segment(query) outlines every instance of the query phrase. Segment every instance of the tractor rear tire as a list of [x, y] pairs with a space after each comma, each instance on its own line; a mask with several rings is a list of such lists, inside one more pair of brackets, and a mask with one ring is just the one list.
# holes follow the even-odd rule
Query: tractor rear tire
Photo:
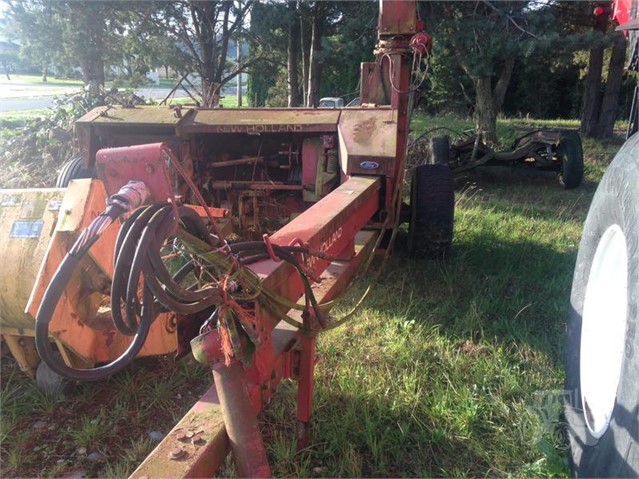
[[413, 257], [423, 257], [439, 259], [445, 259], [450, 253], [453, 237], [454, 215], [454, 184], [452, 172], [449, 166], [445, 164], [435, 164], [433, 165], [421, 165], [415, 168], [411, 186], [411, 218], [409, 226], [408, 247], [409, 255]]
[[442, 164], [446, 165], [449, 163], [450, 153], [450, 140], [448, 136], [436, 136], [430, 139], [430, 155], [428, 163], [431, 164]]
[[67, 161], [63, 166], [56, 180], [56, 188], [66, 188], [71, 180], [86, 178], [95, 178], [95, 173], [93, 168], [85, 168], [83, 167], [81, 158], [74, 158], [74, 159]]
[[639, 477], [639, 156], [639, 135], [634, 135], [619, 151], [604, 176], [595, 194], [585, 224], [575, 268], [567, 326], [565, 401], [565, 414], [571, 451], [570, 458], [572, 472], [575, 477]]
[[561, 185], [566, 189], [570, 189], [578, 187], [582, 183], [584, 169], [583, 154], [583, 150], [580, 135], [576, 132], [569, 131], [563, 132], [557, 148], [557, 157], [560, 162], [560, 168], [558, 178]]

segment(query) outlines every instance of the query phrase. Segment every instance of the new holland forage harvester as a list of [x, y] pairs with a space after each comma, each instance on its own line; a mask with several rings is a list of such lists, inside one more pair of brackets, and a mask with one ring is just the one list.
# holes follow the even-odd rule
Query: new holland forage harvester
[[[298, 381], [297, 421], [299, 446], [307, 442], [312, 405], [316, 334], [342, 322], [328, 316], [334, 299], [365, 269], [384, 238], [391, 241], [402, 217], [402, 191], [412, 94], [424, 72], [420, 70], [432, 43], [418, 18], [415, 1], [380, 1], [376, 62], [361, 65], [361, 107], [340, 109], [219, 109], [111, 106], [94, 109], [75, 124], [84, 170], [95, 169], [98, 179], [76, 179], [63, 189], [1, 191], [2, 248], [9, 258], [0, 279], [2, 335], [22, 369], [44, 380], [56, 375], [72, 380], [97, 380], [122, 370], [135, 356], [189, 353], [212, 368], [215, 383], [133, 475], [152, 477], [211, 476], [231, 449], [240, 476], [266, 476], [271, 474], [255, 414], [267, 403], [284, 377]], [[453, 182], [447, 165], [420, 165], [413, 186], [411, 237], [413, 250], [445, 254], [452, 240]], [[63, 183], [76, 176], [77, 163], [63, 170]]]

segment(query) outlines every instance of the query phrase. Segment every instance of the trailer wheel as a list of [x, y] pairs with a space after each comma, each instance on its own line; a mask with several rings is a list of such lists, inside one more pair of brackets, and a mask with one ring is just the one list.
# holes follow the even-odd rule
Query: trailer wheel
[[430, 143], [430, 147], [429, 164], [443, 164], [447, 165], [449, 161], [450, 155], [450, 138], [447, 136], [436, 136], [431, 138]]
[[452, 172], [449, 166], [445, 164], [437, 164], [433, 165], [421, 165], [415, 168], [411, 186], [411, 218], [409, 226], [408, 249], [409, 255], [416, 257], [426, 257], [444, 259], [450, 252], [453, 235], [454, 211], [454, 185]]
[[560, 168], [558, 178], [561, 185], [566, 189], [571, 189], [580, 185], [582, 181], [584, 168], [583, 157], [583, 150], [581, 140], [578, 133], [570, 131], [563, 133], [557, 148], [557, 158], [560, 162]]
[[85, 178], [95, 178], [95, 173], [93, 168], [83, 168], [82, 162], [82, 158], [75, 158], [65, 162], [58, 176], [56, 182], [56, 188], [66, 188], [71, 180]]
[[570, 457], [573, 474], [577, 477], [636, 477], [639, 473], [639, 296], [639, 135], [635, 135], [618, 153], [606, 173], [594, 197], [584, 228], [574, 274], [568, 323], [566, 353], [565, 414], [571, 451]]

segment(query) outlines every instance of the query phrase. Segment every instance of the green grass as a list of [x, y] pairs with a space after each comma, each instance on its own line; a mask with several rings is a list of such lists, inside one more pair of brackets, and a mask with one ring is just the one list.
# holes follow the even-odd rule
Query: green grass
[[[81, 470], [90, 477], [127, 477], [156, 445], [148, 436], [151, 431], [167, 432], [211, 384], [211, 373], [192, 360], [177, 364], [165, 358], [139, 360], [127, 370], [106, 381], [80, 384], [73, 393], [67, 397], [44, 395], [37, 390], [34, 382], [18, 371], [15, 363], [4, 357], [1, 365], [2, 387], [0, 398], [1, 415], [0, 452], [2, 477], [61, 477], [72, 471]], [[93, 462], [87, 456], [95, 452], [103, 457]]]
[[18, 130], [30, 124], [35, 118], [46, 116], [49, 110], [45, 109], [39, 109], [37, 110], [29, 110], [5, 112], [0, 112], [0, 135], [5, 139], [16, 134]]
[[[487, 476], [546, 477], [566, 476], [567, 470], [557, 422], [548, 424], [535, 414], [534, 394], [561, 390], [563, 381], [561, 364], [564, 323], [574, 260], [583, 221], [594, 183], [577, 192], [564, 192], [549, 178], [535, 180], [483, 179], [458, 197], [455, 254], [447, 264], [409, 260], [398, 253], [391, 261], [380, 283], [356, 318], [343, 328], [320, 337], [320, 359], [316, 375], [317, 391], [311, 450], [290, 458], [288, 451], [270, 446], [275, 475], [293, 476], [319, 466], [322, 476], [483, 477]], [[279, 438], [290, 425], [289, 417], [275, 422], [270, 435]], [[280, 408], [293, 410], [294, 394], [278, 400], [278, 416]]]
[[[300, 453], [295, 449], [295, 384], [284, 381], [273, 401], [260, 418], [274, 475], [293, 477], [442, 477], [567, 477], [567, 470], [559, 391], [563, 384], [562, 356], [566, 313], [573, 268], [583, 223], [593, 193], [620, 140], [608, 142], [583, 141], [587, 161], [585, 183], [575, 190], [562, 190], [553, 174], [535, 174], [511, 168], [478, 170], [458, 179], [454, 252], [448, 263], [409, 260], [403, 253], [407, 229], [401, 229], [397, 247], [374, 291], [350, 323], [320, 336], [313, 421], [310, 446]], [[142, 359], [106, 382], [81, 384], [74, 395], [64, 400], [42, 395], [10, 360], [2, 360], [0, 452], [2, 477], [59, 477], [80, 468], [90, 477], [127, 477], [154, 446], [147, 434], [154, 429], [166, 433], [210, 384], [210, 372], [193, 361], [174, 364], [171, 359]], [[336, 316], [348, 311], [366, 285], [361, 283], [334, 312]], [[431, 127], [436, 120], [422, 117], [416, 124], [414, 135]], [[500, 122], [500, 131], [512, 131], [522, 123], [514, 120]], [[102, 453], [104, 460], [91, 463], [79, 451]], [[219, 475], [234, 476], [234, 466], [228, 461]], [[437, 119], [441, 123], [463, 128], [465, 121]]]
[[57, 86], [82, 86], [83, 84], [82, 80], [57, 78], [53, 76], [48, 76], [47, 82], [42, 82], [42, 75], [15, 75], [11, 74], [11, 80], [7, 80], [4, 75], [0, 83], [7, 85], [18, 83], [27, 83], [33, 85], [39, 85], [48, 87]]

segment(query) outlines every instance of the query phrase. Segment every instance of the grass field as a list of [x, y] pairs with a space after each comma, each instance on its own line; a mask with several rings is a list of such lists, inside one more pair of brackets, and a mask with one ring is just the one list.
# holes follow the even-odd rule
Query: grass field
[[[596, 185], [621, 141], [606, 143], [585, 142], [586, 174], [584, 185], [571, 191], [562, 190], [553, 174], [532, 174], [508, 168], [484, 170], [458, 179], [454, 252], [448, 263], [408, 259], [403, 252], [406, 236], [402, 228], [395, 254], [390, 258], [380, 282], [351, 322], [320, 337], [311, 446], [298, 454], [295, 449], [295, 386], [285, 382], [261, 419], [274, 475], [293, 477], [442, 477], [559, 477], [567, 475], [560, 402], [563, 379], [562, 356], [566, 313], [573, 268], [583, 223]], [[175, 422], [210, 384], [210, 374], [191, 360], [177, 365], [165, 358], [143, 360], [105, 382], [84, 384], [65, 399], [42, 395], [9, 358], [3, 356], [2, 367], [0, 458], [2, 477], [58, 477], [81, 472], [91, 477], [126, 477], [153, 447], [149, 432], [167, 433]], [[458, 121], [421, 118], [416, 121], [416, 133], [440, 125], [451, 127]], [[338, 308], [347, 312], [367, 284], [361, 283]], [[500, 121], [500, 132], [504, 137], [522, 122]], [[230, 464], [221, 476], [234, 474]]]

